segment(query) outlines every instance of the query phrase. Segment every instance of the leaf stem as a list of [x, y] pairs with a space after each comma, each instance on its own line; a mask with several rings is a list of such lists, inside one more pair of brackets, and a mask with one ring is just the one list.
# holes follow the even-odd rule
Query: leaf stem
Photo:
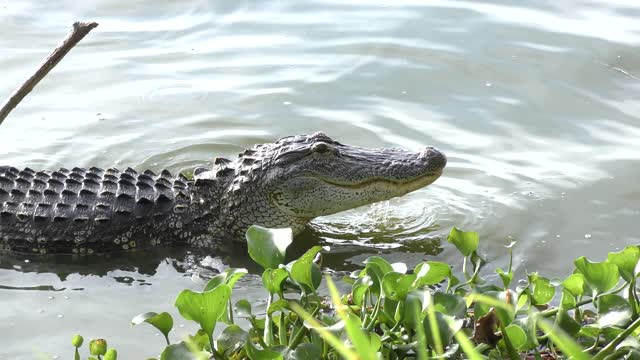
[[601, 360], [605, 358], [611, 352], [626, 338], [634, 332], [640, 325], [640, 318], [638, 318], [628, 327], [608, 344], [599, 351], [593, 358], [593, 360]]

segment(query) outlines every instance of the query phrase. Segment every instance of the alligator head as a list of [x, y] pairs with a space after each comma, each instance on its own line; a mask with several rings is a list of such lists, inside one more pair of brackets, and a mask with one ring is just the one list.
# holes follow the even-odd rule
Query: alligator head
[[252, 224], [275, 228], [291, 227], [295, 233], [300, 232], [309, 221], [318, 216], [323, 216], [396, 197], [429, 185], [440, 176], [446, 164], [446, 156], [433, 147], [426, 147], [414, 152], [400, 149], [370, 149], [342, 144], [319, 132], [311, 135], [303, 135], [282, 138], [274, 143], [258, 145], [240, 154], [236, 160], [216, 159], [213, 171], [196, 171], [196, 178], [215, 179], [222, 187], [219, 200], [217, 227], [224, 232], [231, 233], [235, 239], [243, 239], [244, 231]]

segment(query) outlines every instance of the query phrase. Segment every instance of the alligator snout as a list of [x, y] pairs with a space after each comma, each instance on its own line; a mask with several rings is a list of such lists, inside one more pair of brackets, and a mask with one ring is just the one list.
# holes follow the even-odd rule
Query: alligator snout
[[425, 162], [428, 168], [433, 171], [441, 171], [445, 167], [447, 163], [447, 159], [445, 155], [441, 151], [436, 148], [431, 146], [427, 146], [420, 151], [419, 155], [419, 159], [424, 162]]

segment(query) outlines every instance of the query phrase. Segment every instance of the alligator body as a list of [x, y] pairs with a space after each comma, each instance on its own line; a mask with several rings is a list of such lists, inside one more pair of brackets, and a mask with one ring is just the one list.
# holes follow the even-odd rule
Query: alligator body
[[125, 170], [93, 168], [37, 172], [28, 168], [21, 170], [11, 167], [0, 167], [0, 250], [34, 254], [58, 254], [63, 253], [83, 255], [131, 250], [167, 244], [182, 243], [203, 247], [220, 248], [226, 242], [243, 240], [246, 229], [253, 224], [274, 228], [291, 227], [296, 234], [313, 218], [400, 196], [430, 184], [439, 177], [446, 163], [446, 157], [435, 148], [427, 147], [415, 152], [397, 149], [369, 149], [344, 145], [321, 133], [282, 138], [274, 143], [257, 145], [243, 152], [234, 160], [216, 158], [211, 168], [197, 168], [191, 180], [181, 174], [174, 176], [165, 170], [157, 174], [149, 170], [139, 173], [130, 168]]

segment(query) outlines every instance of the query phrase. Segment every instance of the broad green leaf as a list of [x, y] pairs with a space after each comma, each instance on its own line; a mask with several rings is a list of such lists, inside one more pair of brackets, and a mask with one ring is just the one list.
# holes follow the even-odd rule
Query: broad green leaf
[[581, 328], [580, 324], [568, 313], [568, 310], [573, 309], [576, 305], [576, 297], [570, 292], [565, 287], [562, 291], [562, 295], [555, 321], [556, 324], [570, 335], [573, 336], [577, 335]]
[[505, 333], [504, 335], [508, 337], [513, 347], [518, 350], [522, 350], [526, 348], [528, 341], [526, 333], [521, 327], [515, 324], [511, 324], [504, 328]]
[[222, 273], [215, 276], [208, 282], [203, 291], [205, 292], [211, 290], [217, 286], [223, 283], [229, 285], [232, 289], [237, 281], [249, 272], [243, 268], [238, 269], [236, 268], [230, 268], [225, 270]]
[[[455, 320], [454, 318], [439, 312], [433, 312], [433, 317], [429, 316], [425, 316], [423, 323], [424, 329], [429, 346], [433, 349], [438, 341], [445, 347], [451, 340], [456, 332], [460, 330], [463, 324], [463, 320]], [[435, 323], [431, 323], [430, 317], [435, 319]]]
[[352, 297], [354, 304], [360, 306], [365, 299], [366, 292], [373, 283], [370, 276], [366, 275], [357, 279], [354, 283], [352, 287]]
[[203, 357], [193, 353], [183, 341], [179, 343], [170, 345], [165, 348], [161, 354], [160, 360], [202, 360], [207, 359], [207, 357]]
[[241, 299], [235, 303], [234, 308], [235, 312], [238, 317], [248, 318], [253, 316], [252, 311], [252, 307], [249, 301], [245, 299]]
[[194, 335], [188, 335], [186, 343], [188, 347], [192, 350], [202, 351], [206, 351], [211, 352], [211, 346], [210, 339], [203, 329], [199, 329]]
[[636, 274], [636, 267], [640, 258], [640, 248], [637, 246], [629, 246], [618, 252], [612, 252], [608, 254], [608, 261], [616, 265], [621, 275], [625, 281], [630, 282], [632, 281]]
[[408, 293], [415, 288], [414, 284], [416, 279], [416, 274], [411, 274], [407, 275], [394, 272], [388, 272], [384, 277], [382, 281], [382, 287], [384, 295], [388, 298], [393, 300], [397, 300], [401, 301], [405, 299]]
[[292, 264], [290, 272], [291, 278], [298, 283], [303, 285], [312, 290], [316, 290], [320, 283], [321, 279], [319, 269], [314, 262], [316, 255], [322, 250], [322, 246], [315, 246], [310, 249]]
[[453, 244], [464, 256], [468, 256], [472, 254], [477, 248], [479, 243], [479, 237], [477, 232], [468, 232], [462, 231], [455, 227], [453, 227], [447, 239], [447, 241]]
[[[418, 324], [422, 325], [422, 312], [428, 305], [430, 295], [424, 290], [414, 290], [408, 293], [404, 301], [404, 310], [405, 314], [403, 320], [405, 327], [414, 330], [418, 333], [420, 332]], [[423, 334], [418, 336], [423, 336]]]
[[369, 332], [368, 335], [369, 335], [370, 347], [374, 353], [379, 351], [382, 346], [382, 339], [380, 335], [374, 332]]
[[265, 289], [271, 293], [282, 293], [282, 285], [285, 280], [290, 276], [286, 269], [282, 268], [278, 268], [274, 269], [269, 268], [264, 270], [262, 277], [263, 287], [264, 285]]
[[631, 320], [632, 312], [630, 303], [625, 299], [618, 295], [612, 294], [601, 295], [597, 300], [597, 306], [598, 314], [597, 325], [601, 327], [616, 326], [623, 326]]
[[438, 292], [433, 295], [433, 302], [434, 310], [453, 317], [458, 318], [464, 318], [467, 314], [467, 308], [465, 300], [462, 297], [452, 294]]
[[585, 336], [595, 338], [599, 336], [602, 330], [602, 329], [597, 326], [594, 324], [589, 324], [581, 327], [579, 334]]
[[217, 351], [222, 353], [228, 355], [238, 349], [244, 347], [246, 342], [248, 338], [248, 333], [239, 326], [234, 324], [226, 327], [223, 331], [218, 337], [216, 341], [216, 347]]
[[370, 276], [372, 280], [371, 290], [376, 296], [380, 295], [382, 283], [382, 280], [387, 273], [393, 272], [393, 268], [387, 261], [380, 257], [376, 256], [368, 257], [364, 262], [365, 264], [365, 268], [360, 275], [366, 275]]
[[584, 295], [585, 286], [585, 282], [584, 275], [580, 273], [575, 273], [566, 278], [562, 283], [563, 288], [570, 292], [575, 297], [579, 296]]
[[531, 305], [545, 305], [552, 300], [555, 294], [555, 287], [551, 283], [549, 279], [544, 277], [540, 277], [537, 273], [533, 273], [528, 275], [531, 288], [531, 293], [533, 301]]
[[201, 293], [192, 291], [187, 289], [180, 292], [175, 301], [175, 305], [178, 309], [181, 315], [187, 320], [191, 320], [197, 322], [210, 338], [210, 342], [212, 342], [212, 334], [215, 326], [218, 320], [225, 311], [228, 300], [231, 294], [231, 289], [227, 284], [223, 284], [210, 291]]
[[555, 323], [569, 335], [574, 336], [578, 334], [581, 328], [581, 325], [575, 321], [573, 317], [565, 310], [560, 309], [557, 313]]
[[254, 344], [250, 341], [247, 341], [245, 347], [246, 352], [249, 359], [254, 360], [284, 360], [282, 353], [275, 351], [271, 349], [260, 349], [256, 348]]
[[172, 330], [173, 324], [173, 320], [170, 314], [166, 312], [163, 312], [159, 314], [154, 312], [149, 312], [138, 315], [131, 320], [131, 325], [137, 325], [145, 322], [153, 326], [157, 329], [168, 339], [168, 333]]
[[582, 273], [587, 284], [598, 294], [611, 290], [617, 285], [620, 277], [618, 267], [614, 264], [608, 261], [598, 262], [590, 262], [584, 256], [575, 260], [574, 263], [577, 269]]
[[267, 310], [267, 314], [271, 314], [278, 311], [282, 312], [285, 310], [290, 310], [290, 301], [294, 301], [292, 300], [280, 299], [270, 304], [269, 308]]
[[286, 249], [292, 242], [293, 237], [291, 228], [277, 229], [270, 229], [254, 225], [247, 230], [246, 235], [248, 251], [251, 258], [265, 269], [274, 269], [284, 262]]
[[575, 307], [577, 303], [576, 298], [572, 293], [565, 288], [563, 288], [562, 291], [561, 301], [560, 304], [560, 308], [569, 310]]
[[445, 263], [434, 261], [429, 261], [418, 264], [414, 269], [414, 274], [416, 275], [418, 284], [417, 286], [426, 286], [438, 284], [444, 280], [452, 277], [451, 269], [449, 265]]
[[322, 348], [315, 344], [309, 343], [303, 343], [298, 345], [295, 349], [289, 352], [286, 356], [286, 360], [299, 360], [320, 359], [322, 356]]

